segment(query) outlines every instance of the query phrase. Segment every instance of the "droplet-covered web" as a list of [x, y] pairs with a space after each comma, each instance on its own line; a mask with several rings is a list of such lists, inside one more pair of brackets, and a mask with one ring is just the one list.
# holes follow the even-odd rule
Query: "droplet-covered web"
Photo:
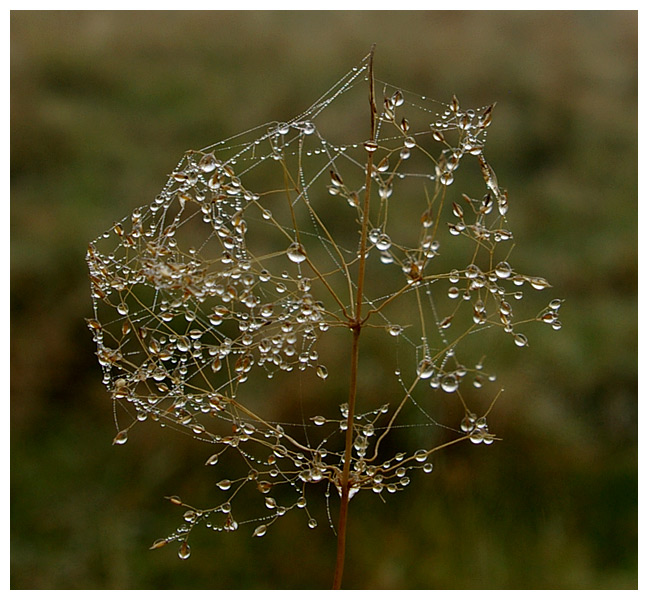
[[[251, 536], [262, 537], [276, 520], [294, 509], [303, 511], [308, 528], [318, 525], [309, 498], [340, 490], [349, 407], [324, 405], [289, 422], [277, 416], [284, 410], [258, 400], [258, 389], [291, 389], [298, 402], [310, 394], [308, 386], [331, 385], [328, 337], [348, 327], [355, 308], [361, 247], [359, 228], [368, 209], [365, 250], [366, 280], [362, 299], [368, 337], [393, 361], [387, 375], [389, 395], [366, 404], [354, 418], [350, 498], [364, 490], [383, 495], [407, 488], [413, 471], [433, 473], [433, 453], [462, 440], [489, 446], [496, 438], [486, 419], [500, 391], [483, 361], [489, 350], [474, 342], [486, 331], [500, 330], [514, 348], [528, 346], [527, 327], [536, 321], [560, 330], [558, 298], [536, 311], [529, 296], [550, 287], [545, 278], [518, 273], [511, 259], [513, 234], [508, 225], [509, 200], [486, 156], [486, 135], [492, 119], [493, 108], [464, 109], [455, 97], [446, 105], [382, 82], [376, 139], [366, 140], [366, 124], [355, 131], [334, 126], [337, 101], [357, 94], [360, 116], [366, 108], [366, 62], [348, 73], [304, 113], [287, 122], [270, 123], [182, 157], [156, 199], [134, 211], [89, 245], [88, 256], [94, 314], [88, 321], [107, 388], [112, 398], [117, 429], [114, 444], [125, 444], [138, 423], [152, 422], [179, 430], [210, 445], [204, 462], [214, 480], [214, 505], [199, 509], [173, 495], [169, 500], [183, 511], [182, 525], [152, 547], [179, 541], [179, 558], [190, 557], [189, 534], [199, 523], [216, 532], [232, 532], [247, 525]], [[393, 435], [404, 448], [395, 449]]]

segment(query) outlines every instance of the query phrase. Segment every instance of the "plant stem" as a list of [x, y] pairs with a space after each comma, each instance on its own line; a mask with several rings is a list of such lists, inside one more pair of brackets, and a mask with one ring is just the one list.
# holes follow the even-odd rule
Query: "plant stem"
[[340, 589], [341, 585], [344, 566], [349, 496], [349, 475], [353, 442], [353, 419], [357, 387], [357, 373], [359, 350], [359, 338], [361, 330], [361, 326], [356, 326], [353, 330], [351, 360], [350, 386], [347, 421], [344, 464], [340, 489], [341, 494], [337, 536], [337, 555], [333, 589]]
[[[343, 575], [345, 555], [349, 497], [350, 488], [349, 481], [354, 435], [354, 418], [357, 393], [357, 384], [359, 349], [359, 338], [364, 324], [362, 320], [363, 296], [366, 258], [367, 236], [373, 163], [373, 151], [368, 151], [362, 224], [360, 242], [358, 273], [355, 308], [354, 314], [348, 325], [352, 332], [352, 338], [347, 426], [345, 440], [345, 451], [343, 469], [340, 485], [340, 509], [338, 523], [337, 555], [333, 589], [340, 589]], [[376, 130], [376, 110], [374, 96], [373, 59], [375, 47], [374, 43], [369, 54], [368, 73], [370, 88], [369, 98], [371, 117], [371, 140], [375, 142]]]

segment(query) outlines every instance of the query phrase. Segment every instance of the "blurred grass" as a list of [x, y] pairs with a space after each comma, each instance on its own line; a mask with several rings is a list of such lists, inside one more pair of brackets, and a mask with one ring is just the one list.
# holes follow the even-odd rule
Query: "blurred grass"
[[181, 154], [271, 120], [288, 119], [306, 107], [377, 44], [377, 77], [444, 101], [455, 93], [466, 106], [498, 103], [489, 138], [489, 158], [510, 195], [516, 262], [521, 271], [546, 275], [565, 302], [560, 334], [536, 328], [530, 335], [532, 348], [500, 357], [508, 366], [497, 373], [506, 390], [490, 421], [504, 441], [489, 448], [461, 446], [438, 457], [433, 476], [416, 478], [409, 489], [383, 505], [377, 497], [360, 498], [351, 513], [346, 586], [354, 588], [519, 588], [637, 588], [637, 12], [11, 12], [11, 586], [16, 589], [269, 588], [327, 588], [331, 582], [335, 539], [325, 526], [312, 531], [293, 518], [259, 541], [240, 535], [196, 538], [192, 559], [181, 563], [172, 551], [148, 552], [147, 545], [176, 526], [177, 515], [161, 498], [166, 494], [206, 490], [199, 450], [189, 441], [145, 429], [124, 448], [112, 448], [111, 408], [83, 319], [91, 313], [84, 257], [87, 243], [113, 222], [156, 195]]

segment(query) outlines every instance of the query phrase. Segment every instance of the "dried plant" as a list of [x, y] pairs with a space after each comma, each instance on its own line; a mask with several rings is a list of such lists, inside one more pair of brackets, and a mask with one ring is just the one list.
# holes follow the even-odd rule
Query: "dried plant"
[[[373, 79], [373, 51], [304, 113], [290, 121], [270, 124], [183, 156], [154, 202], [138, 209], [91, 244], [87, 253], [95, 317], [88, 320], [118, 425], [114, 444], [124, 444], [136, 423], [149, 420], [181, 430], [212, 446], [205, 464], [225, 469], [216, 484], [219, 497], [210, 508], [197, 508], [174, 496], [168, 499], [184, 511], [182, 525], [152, 546], [156, 549], [177, 541], [179, 558], [190, 557], [189, 536], [199, 523], [216, 532], [231, 532], [248, 526], [252, 536], [262, 537], [278, 519], [297, 508], [311, 529], [318, 524], [308, 505], [313, 493], [326, 494], [329, 520], [339, 542], [333, 587], [341, 587], [349, 500], [364, 489], [383, 496], [406, 488], [414, 471], [432, 472], [434, 452], [461, 442], [489, 445], [496, 439], [486, 420], [501, 391], [484, 368], [484, 333], [499, 328], [514, 346], [527, 347], [524, 325], [537, 320], [559, 330], [559, 299], [525, 316], [526, 292], [550, 287], [544, 278], [520, 274], [509, 264], [513, 235], [507, 225], [508, 198], [486, 157], [485, 144], [493, 106], [466, 111], [455, 97], [445, 105]], [[348, 395], [340, 405], [324, 405], [295, 423], [282, 420], [283, 407], [245, 393], [262, 378], [279, 387], [287, 402], [299, 402], [329, 376], [326, 352], [348, 356], [348, 372], [334, 375], [348, 380]], [[395, 367], [384, 395], [370, 400], [358, 390], [361, 338], [371, 335], [373, 344], [394, 352]], [[327, 110], [352, 90], [369, 88], [369, 108], [364, 137], [326, 121]], [[443, 423], [437, 413], [453, 398], [461, 410], [456, 421]], [[323, 340], [338, 330], [346, 332], [345, 347], [328, 347]], [[455, 193], [460, 165], [466, 192]], [[299, 373], [302, 391], [295, 392], [290, 381]], [[459, 351], [477, 353], [469, 362]], [[487, 401], [473, 397], [480, 387]], [[328, 501], [331, 490], [340, 502]]]

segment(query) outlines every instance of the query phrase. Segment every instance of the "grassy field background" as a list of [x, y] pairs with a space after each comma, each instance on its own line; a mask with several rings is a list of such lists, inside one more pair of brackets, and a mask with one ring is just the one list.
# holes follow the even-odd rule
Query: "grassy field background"
[[489, 447], [456, 447], [436, 460], [434, 475], [418, 479], [386, 504], [371, 496], [352, 502], [346, 586], [360, 589], [381, 588], [440, 589], [637, 588], [637, 12], [13, 12], [11, 17], [11, 585], [13, 589], [274, 588], [328, 588], [331, 584], [336, 539], [326, 526], [311, 531], [299, 520], [285, 520], [261, 540], [242, 535], [196, 537], [192, 559], [179, 562], [173, 550], [147, 551], [151, 542], [175, 528], [178, 516], [161, 498], [204, 486], [203, 450], [185, 438], [147, 429], [123, 447], [114, 448], [111, 408], [84, 319], [92, 311], [84, 257], [88, 242], [135, 207], [153, 200], [184, 150], [204, 146], [270, 120], [287, 120], [305, 108], [377, 44], [377, 77], [446, 102], [455, 94], [469, 107], [498, 103], [489, 138], [491, 160], [509, 193], [518, 265], [548, 278], [565, 301], [560, 334], [539, 327], [530, 334], [531, 347], [498, 372], [508, 391], [488, 421], [504, 441]]

